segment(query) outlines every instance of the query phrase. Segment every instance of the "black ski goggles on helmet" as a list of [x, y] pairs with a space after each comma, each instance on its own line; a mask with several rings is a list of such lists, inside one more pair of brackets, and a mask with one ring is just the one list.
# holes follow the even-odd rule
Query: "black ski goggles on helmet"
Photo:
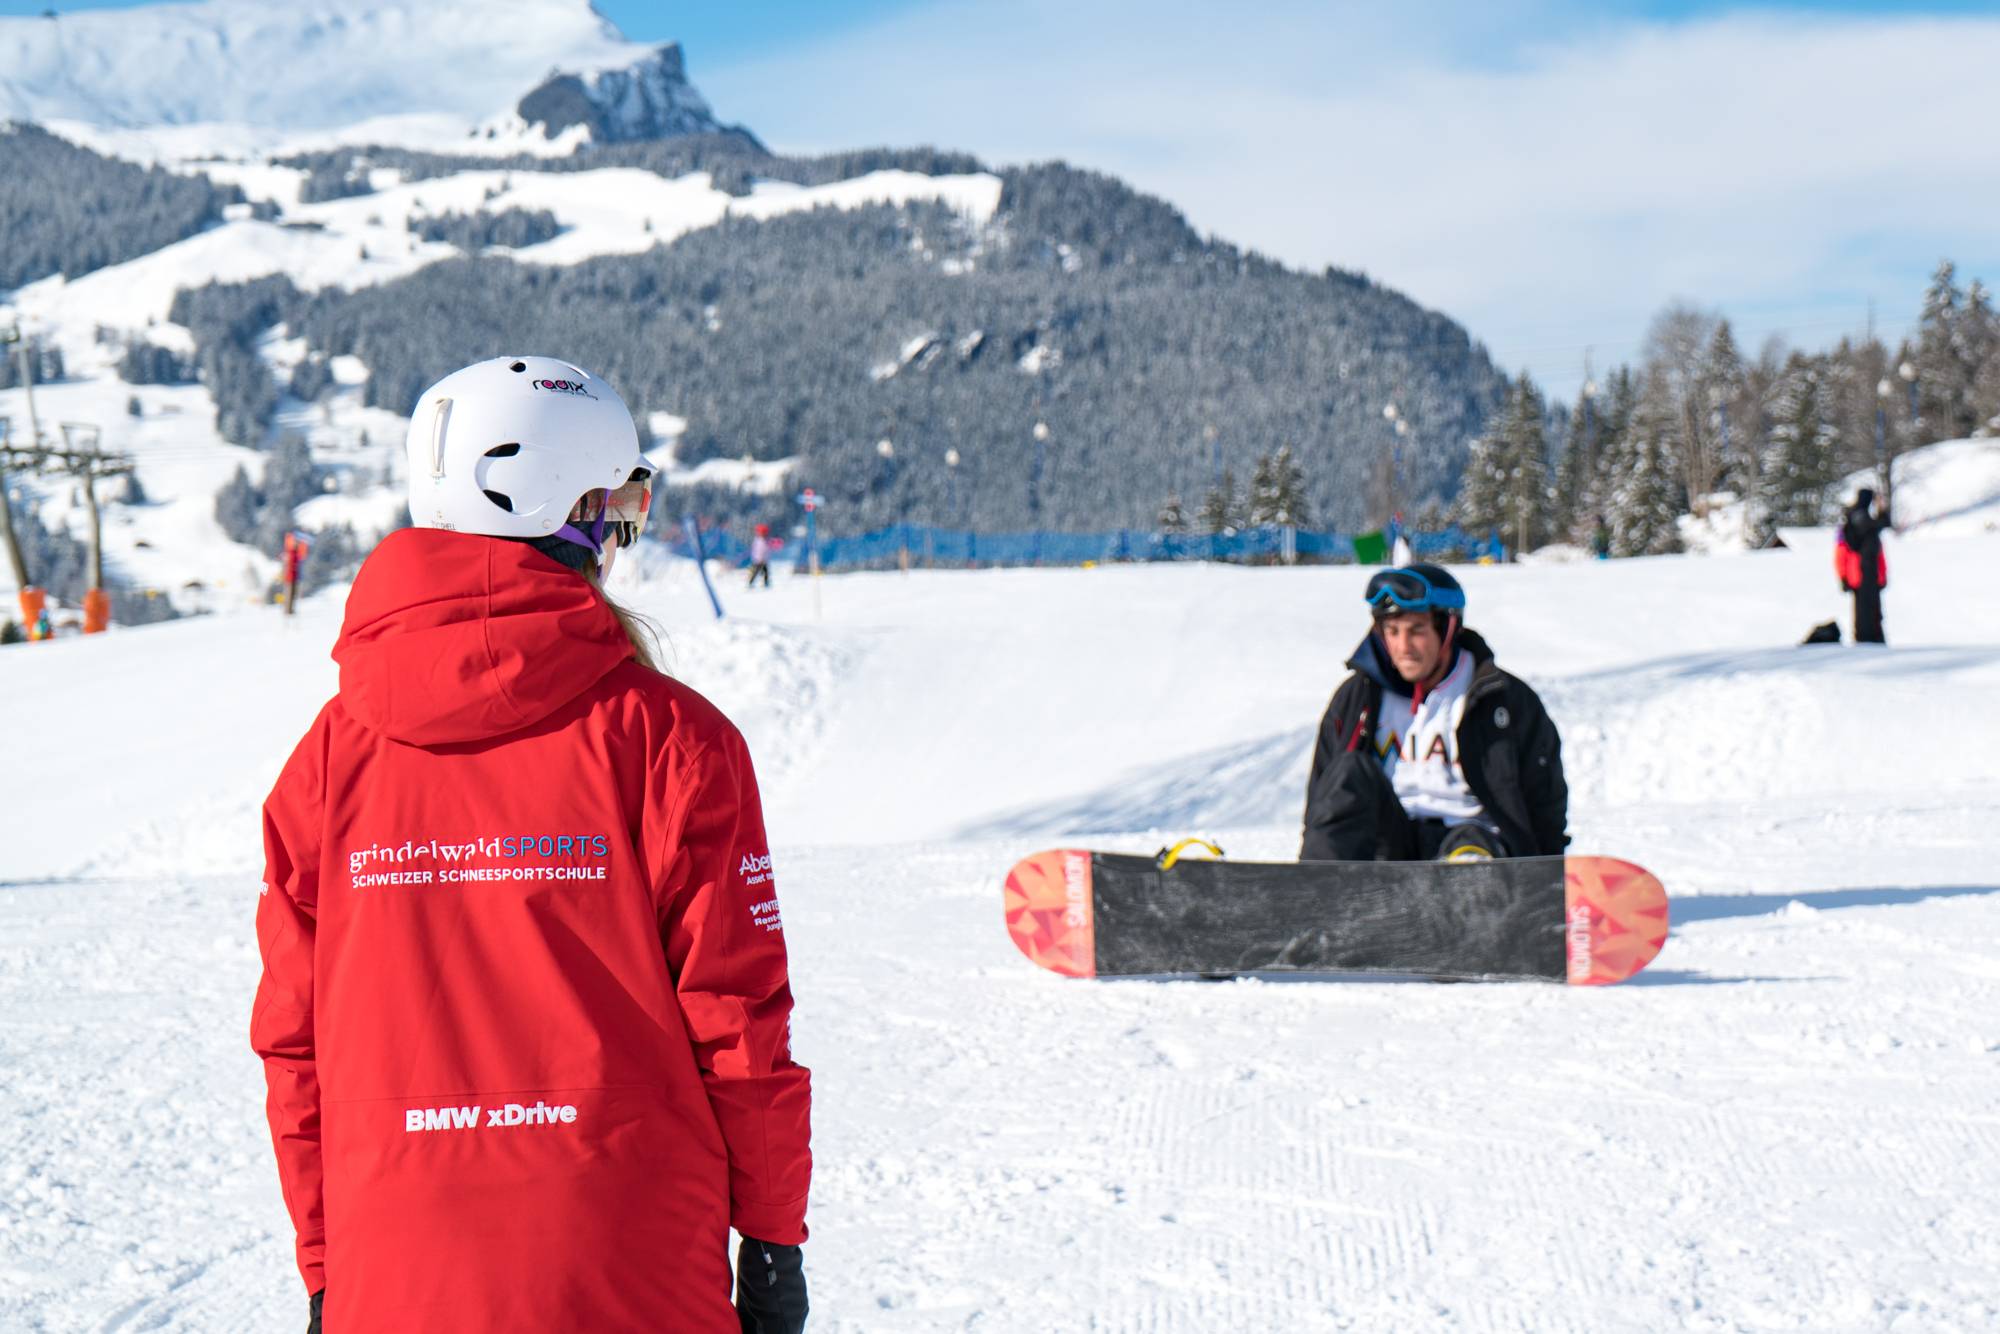
[[1365, 600], [1379, 615], [1394, 611], [1462, 611], [1466, 605], [1463, 589], [1436, 586], [1418, 570], [1399, 567], [1380, 571], [1373, 576], [1366, 587]]

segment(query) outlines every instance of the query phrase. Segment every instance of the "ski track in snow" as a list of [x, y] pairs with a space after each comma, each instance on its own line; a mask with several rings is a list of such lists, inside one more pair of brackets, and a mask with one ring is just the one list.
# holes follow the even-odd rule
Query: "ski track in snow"
[[[1986, 540], [1905, 550], [1889, 650], [1759, 648], [1803, 630], [1819, 564], [1769, 557], [1467, 572], [1478, 627], [1546, 696], [1565, 734], [1578, 847], [1642, 860], [1675, 892], [1674, 936], [1652, 970], [1606, 990], [1313, 979], [1078, 984], [1031, 968], [1006, 939], [998, 883], [1014, 858], [1058, 841], [1149, 850], [1169, 836], [1206, 831], [1242, 858], [1291, 856], [1312, 728], [1356, 629], [1354, 571], [1131, 570], [868, 576], [823, 580], [823, 621], [802, 578], [752, 598], [724, 580], [732, 621], [712, 624], [689, 567], [635, 563], [621, 592], [667, 625], [671, 666], [739, 720], [764, 778], [794, 963], [797, 1054], [815, 1070], [816, 1173], [807, 1258], [817, 1331], [1616, 1330], [1983, 1330], [2000, 1320], [2000, 879], [1991, 866], [2000, 598], [1967, 608], [1949, 571], [2000, 553]], [[337, 596], [310, 601], [294, 625], [247, 615], [7, 653], [9, 688], [52, 705], [7, 722], [23, 753], [45, 757], [32, 788], [12, 779], [0, 807], [37, 835], [0, 878], [0, 1330], [257, 1330], [295, 1325], [303, 1310], [245, 1031], [255, 977], [256, 805], [289, 744], [331, 688]], [[1643, 612], [1613, 624], [1576, 616], [1577, 589], [1613, 580]], [[94, 780], [116, 801], [84, 810]]]

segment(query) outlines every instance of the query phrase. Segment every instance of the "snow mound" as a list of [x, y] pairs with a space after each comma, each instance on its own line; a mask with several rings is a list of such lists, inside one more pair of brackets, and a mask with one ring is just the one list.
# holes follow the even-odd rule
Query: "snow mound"
[[[1894, 517], [1898, 530], [1906, 536], [1955, 537], [2000, 532], [2000, 438], [1977, 438], [1936, 443], [1900, 457], [1895, 464]], [[1860, 473], [1846, 480], [1848, 497], [1860, 486], [1874, 486], [1873, 473]]]

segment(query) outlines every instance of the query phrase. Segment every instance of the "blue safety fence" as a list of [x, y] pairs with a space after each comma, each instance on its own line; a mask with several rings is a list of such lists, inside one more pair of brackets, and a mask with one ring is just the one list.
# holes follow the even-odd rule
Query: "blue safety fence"
[[[887, 568], [904, 564], [954, 566], [1018, 566], [1189, 560], [1260, 563], [1300, 560], [1315, 563], [1350, 562], [1354, 559], [1354, 538], [1339, 533], [1262, 526], [1223, 534], [1173, 534], [1125, 529], [1083, 533], [1043, 531], [988, 533], [903, 524], [856, 535], [820, 537], [818, 557], [823, 570]], [[1417, 557], [1503, 560], [1506, 551], [1496, 536], [1474, 537], [1455, 527], [1436, 532], [1403, 534]], [[702, 528], [705, 555], [735, 566], [748, 563], [748, 543], [727, 528]], [[774, 556], [774, 561], [807, 568], [810, 553], [803, 539], [792, 538]], [[678, 555], [693, 555], [686, 536], [676, 535], [669, 544]]]

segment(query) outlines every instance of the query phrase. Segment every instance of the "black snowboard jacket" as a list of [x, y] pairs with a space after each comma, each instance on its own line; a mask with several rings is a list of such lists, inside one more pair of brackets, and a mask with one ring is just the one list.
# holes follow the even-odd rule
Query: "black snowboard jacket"
[[1882, 553], [1881, 533], [1892, 526], [1886, 507], [1879, 516], [1868, 506], [1857, 504], [1848, 507], [1843, 513], [1842, 534], [1847, 546], [1855, 552], [1858, 562], [1862, 588], [1880, 588], [1879, 565]]
[[[1492, 650], [1478, 633], [1462, 628], [1455, 639], [1458, 648], [1471, 654], [1476, 667], [1457, 735], [1460, 759], [1469, 787], [1498, 831], [1510, 855], [1560, 855], [1567, 844], [1567, 797], [1558, 730], [1537, 695], [1527, 684], [1496, 666]], [[1305, 847], [1311, 850], [1317, 814], [1327, 805], [1320, 780], [1342, 754], [1359, 751], [1375, 756], [1374, 734], [1384, 688], [1407, 696], [1409, 688], [1385, 661], [1371, 632], [1345, 664], [1353, 671], [1334, 694], [1320, 726], [1304, 815]]]

